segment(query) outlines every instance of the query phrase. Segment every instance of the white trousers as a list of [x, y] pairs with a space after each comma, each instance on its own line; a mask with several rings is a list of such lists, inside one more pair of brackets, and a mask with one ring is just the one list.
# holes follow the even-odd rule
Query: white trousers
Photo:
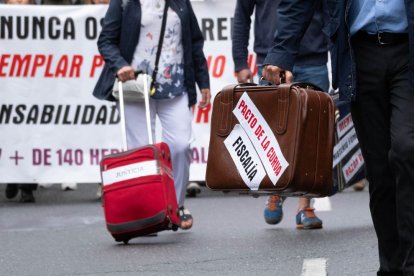
[[[190, 108], [188, 106], [188, 96], [186, 92], [182, 95], [171, 99], [156, 100], [150, 99], [151, 128], [153, 140], [155, 141], [155, 135], [156, 115], [158, 117], [162, 127], [162, 141], [168, 144], [170, 148], [172, 159], [173, 173], [177, 198], [179, 206], [183, 206], [186, 192], [186, 188], [189, 180], [189, 168], [191, 159], [190, 143], [192, 128], [192, 116]], [[149, 144], [147, 130], [145, 115], [145, 103], [130, 102], [125, 104], [126, 131], [128, 148], [133, 148], [143, 146]]]

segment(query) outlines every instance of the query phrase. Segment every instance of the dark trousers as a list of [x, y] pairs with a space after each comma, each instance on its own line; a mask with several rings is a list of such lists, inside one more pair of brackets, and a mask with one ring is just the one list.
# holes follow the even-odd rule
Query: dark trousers
[[351, 105], [351, 111], [365, 161], [369, 183], [370, 203], [370, 210], [375, 230], [377, 234], [380, 264], [378, 275], [414, 275], [414, 88], [409, 86], [408, 71], [408, 58], [409, 54], [408, 41], [391, 45], [381, 45], [374, 42], [352, 39], [357, 67], [357, 94], [356, 99]]

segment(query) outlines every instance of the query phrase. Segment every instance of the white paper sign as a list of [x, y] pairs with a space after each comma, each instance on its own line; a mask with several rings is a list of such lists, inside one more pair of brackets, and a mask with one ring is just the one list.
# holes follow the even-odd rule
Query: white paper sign
[[159, 171], [156, 160], [150, 160], [152, 161], [147, 161], [136, 163], [130, 165], [122, 166], [107, 170], [102, 172], [102, 180], [103, 186], [113, 184], [132, 179], [147, 176], [159, 174]]
[[358, 145], [358, 141], [355, 129], [353, 129], [345, 136], [334, 146], [333, 155], [333, 168], [349, 153], [352, 149]]
[[343, 166], [342, 170], [344, 177], [345, 181], [348, 182], [359, 170], [364, 164], [364, 161], [361, 150], [359, 150], [355, 152], [355, 153], [347, 163]]
[[258, 153], [268, 175], [274, 185], [275, 185], [285, 170], [289, 165], [282, 153], [281, 149], [276, 138], [271, 129], [253, 102], [247, 94], [244, 92], [233, 111], [234, 114], [245, 131], [250, 138], [254, 147]]
[[252, 190], [258, 190], [260, 184], [266, 174], [260, 159], [256, 151], [249, 138], [241, 126], [237, 124], [232, 131], [229, 136], [225, 139], [224, 143], [232, 158], [245, 184]]
[[350, 113], [338, 122], [336, 127], [338, 136], [340, 138], [348, 131], [354, 126], [352, 118], [351, 113]]

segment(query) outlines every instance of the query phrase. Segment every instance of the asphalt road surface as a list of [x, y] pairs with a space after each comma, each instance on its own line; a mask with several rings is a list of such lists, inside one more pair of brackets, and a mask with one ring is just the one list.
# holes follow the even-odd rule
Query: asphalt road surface
[[100, 201], [96, 199], [97, 184], [81, 184], [76, 191], [62, 191], [59, 184], [46, 189], [39, 189], [35, 192], [36, 203], [19, 204], [18, 199], [9, 200], [4, 197], [5, 185], [0, 185], [0, 275], [171, 275], [254, 275], [309, 276], [376, 275], [378, 260], [376, 238], [369, 212], [367, 190], [356, 192], [351, 188], [330, 198], [316, 200], [317, 214], [323, 221], [323, 230], [299, 230], [295, 228], [296, 198], [289, 198], [284, 205], [284, 218], [279, 225], [267, 225], [263, 218], [263, 208], [267, 197], [255, 198], [243, 195], [214, 192], [204, 188], [196, 198], [187, 198], [186, 205], [194, 216], [194, 227], [187, 231], [163, 231], [158, 236], [132, 239], [128, 245], [115, 242], [106, 230]]

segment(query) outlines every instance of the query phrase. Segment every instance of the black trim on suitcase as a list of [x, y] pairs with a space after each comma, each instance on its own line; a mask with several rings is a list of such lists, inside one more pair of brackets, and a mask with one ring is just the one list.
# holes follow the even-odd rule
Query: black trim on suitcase
[[163, 220], [166, 214], [166, 213], [165, 209], [159, 213], [151, 217], [144, 219], [118, 224], [107, 224], [107, 226], [108, 230], [112, 233], [119, 233], [123, 232], [139, 230], [148, 226], [156, 224]]

